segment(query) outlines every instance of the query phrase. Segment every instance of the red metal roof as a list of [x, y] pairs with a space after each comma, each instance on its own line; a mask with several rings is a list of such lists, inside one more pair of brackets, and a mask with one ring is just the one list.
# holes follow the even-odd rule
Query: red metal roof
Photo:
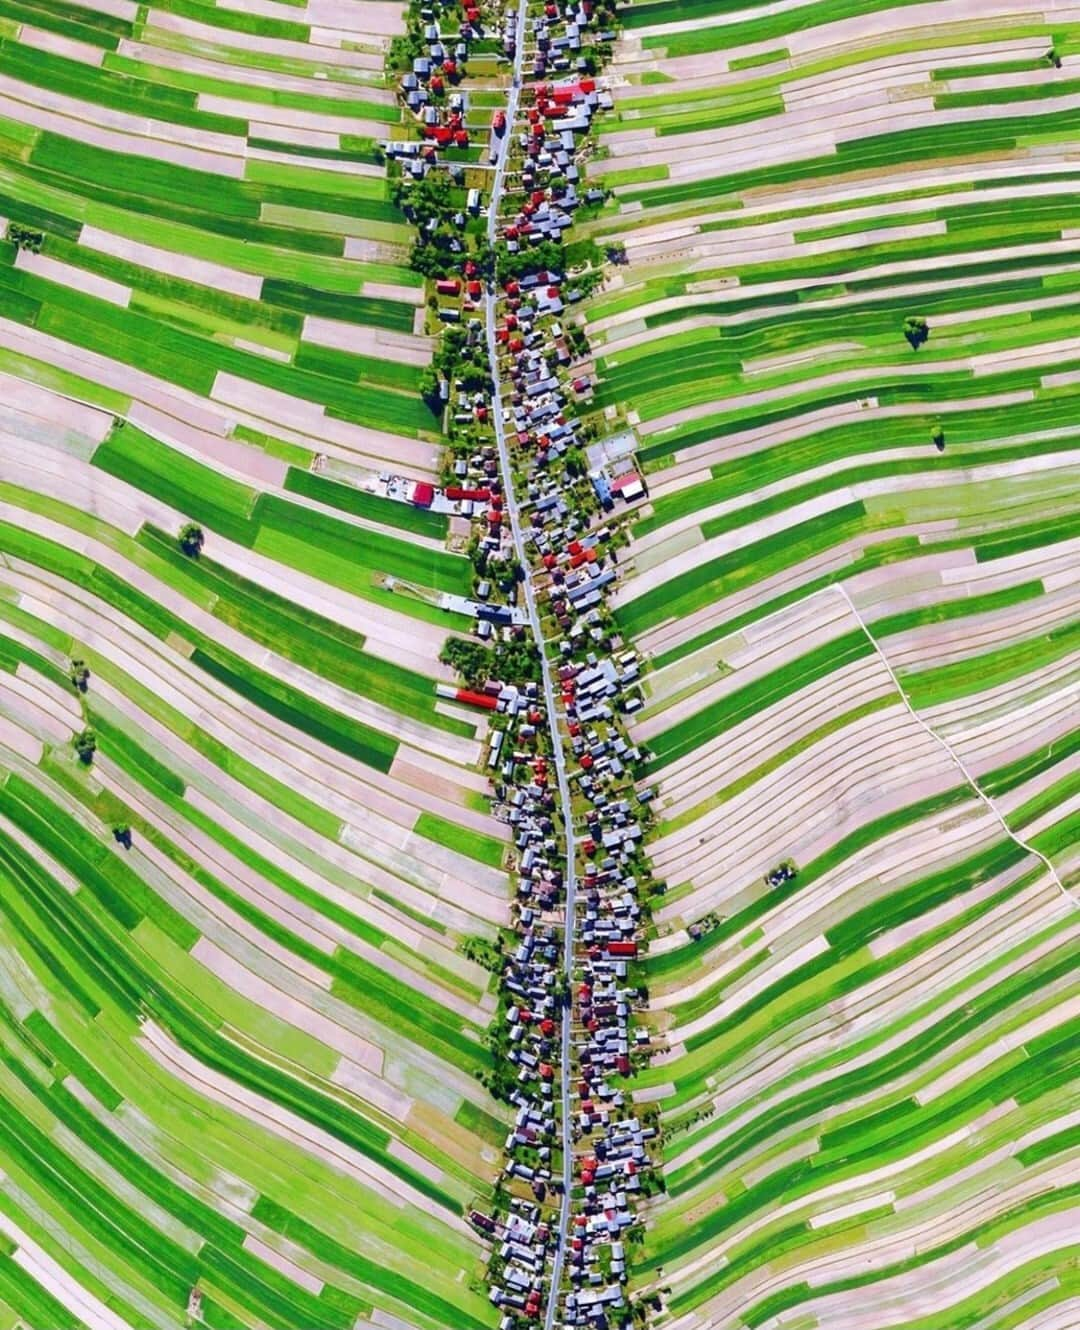
[[499, 702], [496, 697], [460, 688], [455, 695], [455, 699], [460, 702], [490, 710], [496, 710]]
[[633, 472], [629, 472], [612, 481], [609, 488], [613, 492], [619, 492], [624, 488], [640, 481], [639, 473]]

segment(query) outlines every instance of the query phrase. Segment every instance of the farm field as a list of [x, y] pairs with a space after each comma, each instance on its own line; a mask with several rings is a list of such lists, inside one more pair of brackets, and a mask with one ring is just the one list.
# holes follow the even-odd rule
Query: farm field
[[644, 976], [657, 1053], [628, 1089], [661, 1113], [666, 1191], [649, 1202], [630, 1287], [659, 1301], [656, 1323], [686, 1329], [1065, 1327], [1080, 1319], [1076, 1245], [1077, 899], [1080, 888], [1080, 238], [1073, 148], [1080, 82], [1080, 12], [1036, 3], [735, 3], [647, 0], [627, 8], [612, 70], [616, 101], [586, 174], [609, 198], [583, 232], [626, 255], [586, 311], [599, 405], [612, 432], [632, 426], [647, 495], [638, 502], [611, 605], [617, 628], [652, 661], [629, 737], [646, 748], [655, 822], [648, 847], [658, 880]]
[[[8, 5], [0, 27], [0, 712], [0, 1326], [51, 1330], [206, 1325], [217, 1330], [486, 1327], [495, 1321], [483, 1278], [487, 1252], [465, 1216], [492, 1195], [506, 1118], [481, 1081], [492, 1061], [484, 1040], [499, 998], [485, 959], [510, 919], [505, 832], [490, 815], [478, 759], [487, 752], [488, 719], [438, 695], [455, 676], [438, 659], [447, 638], [472, 626], [440, 601], [471, 592], [472, 571], [447, 516], [381, 496], [376, 475], [437, 480], [443, 444], [416, 389], [433, 348], [422, 332], [423, 282], [408, 266], [409, 235], [372, 147], [400, 117], [383, 71], [388, 41], [405, 28], [401, 6], [380, 1], [154, 6]], [[179, 547], [186, 523], [204, 535], [198, 558]]]
[[76, 397], [125, 398], [127, 418], [150, 425], [175, 418], [189, 425], [189, 445], [207, 451], [213, 438], [243, 431], [266, 437], [245, 463], [253, 477], [280, 458], [316, 453], [375, 468], [390, 460], [407, 474], [425, 475], [437, 463], [429, 435], [432, 422], [415, 390], [431, 344], [414, 332], [423, 282], [408, 266], [409, 230], [392, 202], [374, 144], [400, 117], [383, 72], [386, 40], [404, 27], [401, 9], [383, 0], [228, 8], [171, 4], [148, 8], [119, 0], [101, 10], [81, 5], [15, 6], [5, 18], [0, 73], [0, 207], [7, 225], [0, 251], [5, 368], [34, 372]]
[[[493, 939], [509, 918], [502, 844], [473, 768], [484, 737], [477, 720], [436, 699], [437, 653], [447, 629], [391, 608], [359, 581], [351, 591], [334, 577], [341, 521], [264, 489], [257, 495], [216, 471], [217, 492], [183, 488], [184, 466], [150, 467], [160, 443], [139, 439], [143, 467], [124, 477], [130, 427], [43, 389], [7, 380], [0, 430], [0, 742], [4, 964], [3, 1301], [16, 1312], [40, 1307], [43, 1324], [180, 1324], [191, 1289], [198, 1288], [207, 1324], [348, 1325], [377, 1307], [414, 1325], [488, 1324], [478, 1278], [483, 1258], [462, 1217], [468, 1202], [490, 1191], [502, 1114], [475, 1077], [490, 1061], [482, 1040], [496, 1003], [491, 974], [462, 951], [465, 938]], [[373, 565], [421, 553], [436, 582], [447, 556], [380, 529], [351, 528], [352, 544], [371, 543]], [[179, 552], [174, 532], [181, 517], [204, 512], [207, 545], [197, 562]], [[72, 741], [88, 727], [97, 738], [91, 765], [78, 760]], [[211, 497], [237, 528], [217, 537]], [[90, 671], [84, 694], [71, 687], [71, 661]], [[352, 557], [350, 577], [371, 577]], [[420, 1262], [436, 1281], [416, 1281]]]

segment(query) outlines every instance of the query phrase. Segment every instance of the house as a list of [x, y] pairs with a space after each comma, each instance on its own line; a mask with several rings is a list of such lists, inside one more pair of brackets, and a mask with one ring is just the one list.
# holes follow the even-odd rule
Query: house
[[620, 495], [625, 501], [630, 502], [643, 496], [645, 492], [644, 486], [638, 473], [632, 471], [624, 474], [610, 483], [610, 491], [614, 494]]

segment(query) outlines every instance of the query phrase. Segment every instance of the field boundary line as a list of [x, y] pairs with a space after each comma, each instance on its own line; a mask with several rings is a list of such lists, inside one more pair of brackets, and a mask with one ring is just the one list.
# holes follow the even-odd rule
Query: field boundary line
[[906, 709], [923, 730], [931, 736], [946, 752], [979, 798], [987, 807], [1012, 841], [1026, 852], [1042, 862], [1058, 889], [1073, 908], [1080, 904], [1077, 899], [1064, 885], [1050, 859], [1013, 830], [991, 796], [986, 793], [949, 741], [922, 717], [911, 702], [885, 652], [858, 609], [846, 588], [840, 582], [827, 589], [837, 591], [846, 603], [851, 613], [867, 636], [888, 673]]

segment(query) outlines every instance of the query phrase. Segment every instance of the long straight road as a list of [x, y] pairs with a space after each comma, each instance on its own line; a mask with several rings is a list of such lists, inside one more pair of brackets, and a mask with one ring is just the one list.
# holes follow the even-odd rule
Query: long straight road
[[[494, 425], [505, 501], [515, 554], [526, 574], [522, 584], [530, 625], [542, 664], [542, 680], [566, 846], [565, 889], [564, 966], [568, 983], [572, 980], [576, 929], [575, 845], [571, 797], [562, 742], [559, 731], [553, 674], [547, 655], [523, 536], [503, 415], [496, 335], [496, 293], [493, 286], [485, 297], [486, 336], [492, 381], [495, 386]], [[545, 1330], [552, 1330], [557, 1308], [570, 1216], [570, 1198], [573, 1170], [570, 1104], [571, 1004], [562, 1008], [560, 1035], [561, 1139], [563, 1167], [563, 1188], [545, 1318]], [[524, 56], [527, 0], [519, 0], [513, 72], [506, 107], [506, 128], [499, 145], [487, 223], [487, 238], [492, 245], [497, 237], [498, 218], [521, 86], [521, 73]]]

